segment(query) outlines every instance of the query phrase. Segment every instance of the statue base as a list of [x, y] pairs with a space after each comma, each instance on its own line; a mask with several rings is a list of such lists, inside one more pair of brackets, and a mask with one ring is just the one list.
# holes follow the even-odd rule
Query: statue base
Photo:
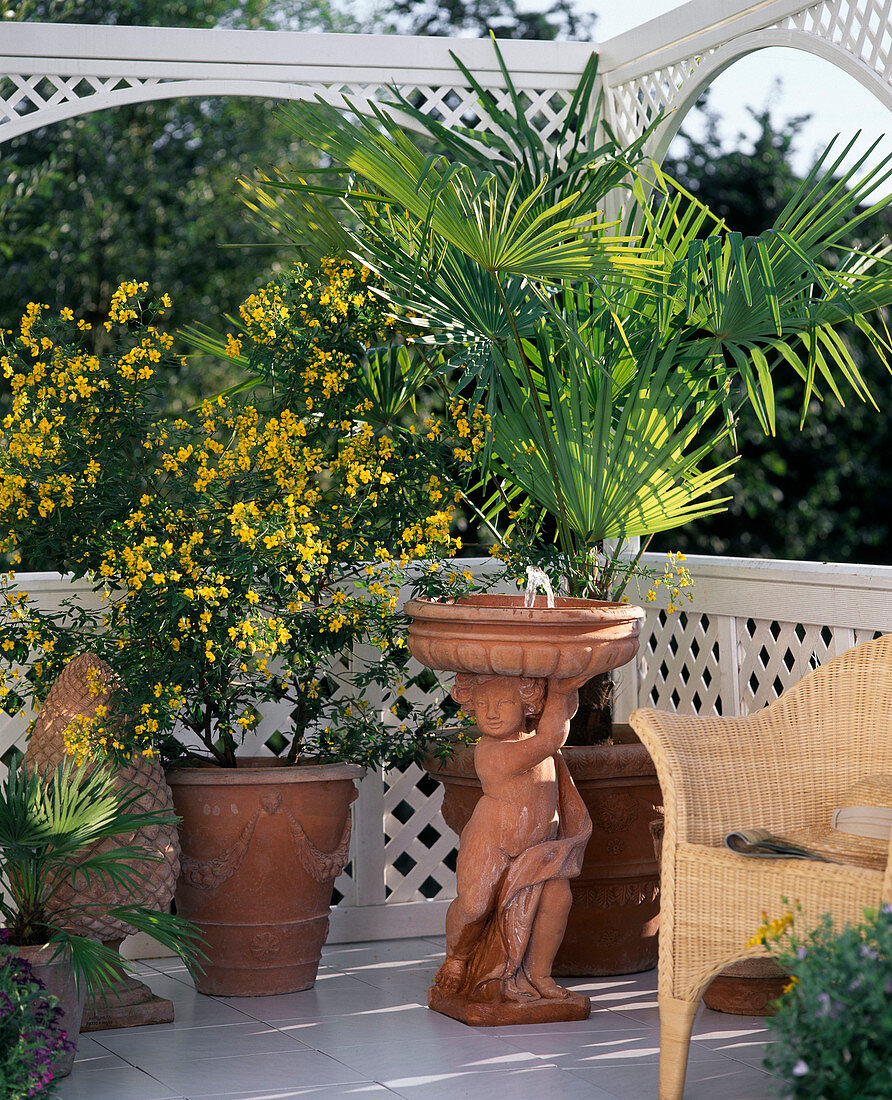
[[467, 1025], [477, 1027], [555, 1023], [587, 1020], [591, 1012], [591, 1001], [587, 995], [569, 992], [566, 999], [556, 1000], [541, 998], [523, 1002], [503, 1001], [472, 1001], [462, 993], [444, 993], [436, 986], [432, 986], [428, 994], [428, 1004], [431, 1009]]

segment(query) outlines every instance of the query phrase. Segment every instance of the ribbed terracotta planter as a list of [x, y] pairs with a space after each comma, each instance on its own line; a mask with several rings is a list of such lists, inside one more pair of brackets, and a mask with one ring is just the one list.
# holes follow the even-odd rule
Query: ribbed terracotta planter
[[72, 1072], [84, 1008], [86, 988], [78, 991], [73, 973], [67, 960], [63, 958], [52, 958], [57, 945], [17, 946], [13, 948], [14, 954], [30, 963], [35, 975], [44, 985], [48, 993], [55, 997], [63, 1013], [61, 1026], [73, 1044], [72, 1050], [60, 1052], [52, 1061], [56, 1078], [67, 1076]]
[[[571, 882], [573, 901], [564, 938], [552, 971], [557, 975], [605, 975], [631, 973], [650, 969], [656, 965], [659, 918], [659, 866], [654, 851], [649, 823], [662, 811], [662, 798], [653, 763], [628, 726], [614, 726], [616, 744], [590, 747], [564, 747], [562, 754], [592, 819], [593, 831], [585, 852], [581, 874]], [[428, 759], [429, 773], [444, 784], [443, 818], [457, 834], [469, 820], [481, 792], [474, 768], [472, 748], [460, 746], [451, 760], [441, 763]]]
[[360, 767], [339, 764], [293, 767], [269, 758], [242, 759], [236, 769], [201, 767], [170, 769], [167, 774], [177, 812], [181, 817], [182, 870], [176, 893], [177, 913], [197, 923], [207, 941], [205, 973], [196, 977], [196, 986], [201, 993], [228, 996], [260, 996], [294, 992], [312, 987], [326, 935], [333, 884], [348, 860], [350, 833], [350, 805], [357, 795], [354, 781], [364, 773]]

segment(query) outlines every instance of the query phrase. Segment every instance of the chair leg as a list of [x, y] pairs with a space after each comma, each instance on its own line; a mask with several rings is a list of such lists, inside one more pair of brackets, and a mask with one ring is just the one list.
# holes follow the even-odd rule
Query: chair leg
[[659, 1100], [682, 1100], [691, 1034], [696, 1013], [699, 1006], [699, 999], [692, 1002], [680, 1000], [661, 994], [658, 998], [660, 1023]]

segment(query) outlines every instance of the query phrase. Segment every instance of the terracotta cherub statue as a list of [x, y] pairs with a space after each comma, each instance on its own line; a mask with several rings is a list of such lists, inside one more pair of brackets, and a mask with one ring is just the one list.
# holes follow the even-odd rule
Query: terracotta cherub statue
[[459, 673], [452, 694], [465, 710], [475, 716], [481, 735], [473, 758], [483, 794], [461, 836], [457, 867], [457, 895], [446, 916], [447, 957], [437, 974], [429, 996], [429, 1006], [470, 1024], [585, 1019], [590, 1011], [589, 999], [558, 986], [550, 976], [553, 960], [563, 937], [571, 902], [569, 879], [578, 875], [592, 824], [560, 753], [578, 703], [577, 681]]

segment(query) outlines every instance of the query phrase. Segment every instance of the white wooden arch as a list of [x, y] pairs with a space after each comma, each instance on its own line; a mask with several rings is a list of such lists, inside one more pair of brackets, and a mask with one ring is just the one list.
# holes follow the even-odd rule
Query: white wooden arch
[[601, 71], [605, 89], [605, 115], [615, 132], [626, 142], [633, 140], [661, 113], [663, 118], [650, 139], [650, 153], [661, 161], [688, 111], [706, 87], [729, 66], [746, 55], [771, 46], [789, 46], [822, 58], [848, 73], [892, 110], [892, 3], [888, 0], [767, 0], [742, 4], [740, 0], [694, 0], [601, 46]]

